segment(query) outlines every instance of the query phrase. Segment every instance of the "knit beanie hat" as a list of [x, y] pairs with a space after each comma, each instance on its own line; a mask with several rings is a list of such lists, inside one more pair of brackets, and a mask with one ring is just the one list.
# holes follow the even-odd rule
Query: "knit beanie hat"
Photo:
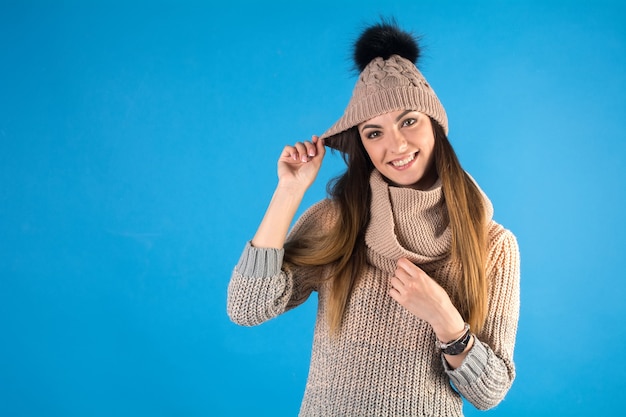
[[355, 43], [354, 58], [356, 68], [361, 72], [353, 90], [352, 96], [342, 117], [321, 136], [330, 147], [342, 150], [340, 144], [334, 140], [336, 135], [370, 119], [392, 111], [405, 110], [413, 110], [421, 112], [431, 117], [439, 123], [447, 135], [448, 131], [447, 117], [443, 107], [433, 90], [416, 66], [420, 51], [416, 39], [410, 34], [399, 29], [395, 23], [384, 22], [365, 29]]

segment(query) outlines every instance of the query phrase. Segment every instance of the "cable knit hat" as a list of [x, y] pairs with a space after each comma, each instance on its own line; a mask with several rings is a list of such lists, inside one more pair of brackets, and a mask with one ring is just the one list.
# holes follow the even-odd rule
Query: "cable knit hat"
[[336, 135], [372, 118], [390, 112], [400, 110], [415, 110], [430, 116], [439, 123], [447, 134], [448, 126], [446, 113], [434, 91], [416, 66], [420, 51], [417, 42], [413, 36], [399, 29], [395, 23], [384, 22], [367, 28], [355, 42], [354, 58], [355, 64], [360, 73], [349, 102], [342, 117], [321, 136], [328, 146], [341, 150], [339, 143], [333, 140]]

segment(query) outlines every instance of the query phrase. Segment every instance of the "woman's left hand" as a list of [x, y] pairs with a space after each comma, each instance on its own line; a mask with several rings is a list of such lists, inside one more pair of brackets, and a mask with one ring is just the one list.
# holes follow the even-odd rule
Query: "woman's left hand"
[[395, 275], [391, 277], [391, 283], [390, 296], [401, 305], [414, 315], [430, 324], [440, 340], [445, 341], [452, 340], [457, 337], [464, 327], [464, 321], [445, 290], [420, 268], [404, 257], [398, 260]]

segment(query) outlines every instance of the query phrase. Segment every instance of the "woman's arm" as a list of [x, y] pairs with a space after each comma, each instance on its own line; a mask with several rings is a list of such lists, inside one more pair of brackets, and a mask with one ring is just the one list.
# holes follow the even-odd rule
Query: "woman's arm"
[[231, 276], [228, 288], [227, 303], [227, 312], [232, 321], [238, 324], [249, 326], [259, 324], [276, 316], [292, 306], [293, 302], [302, 302], [310, 295], [311, 288], [294, 288], [294, 281], [290, 272], [283, 271], [283, 246], [291, 223], [306, 191], [313, 182], [320, 168], [325, 153], [323, 142], [314, 136], [312, 141], [284, 147], [278, 162], [278, 173], [279, 181], [264, 217], [252, 241], [248, 242]]
[[[489, 306], [488, 316], [483, 330], [478, 337], [474, 336], [463, 352], [458, 355], [442, 355], [444, 367], [451, 380], [462, 395], [479, 409], [487, 409], [495, 406], [503, 399], [512, 384], [515, 374], [513, 355], [519, 312], [519, 252], [515, 236], [498, 226], [499, 234], [495, 239], [490, 254], [490, 262], [492, 267], [488, 269], [490, 283]], [[464, 333], [464, 322], [459, 312], [454, 306], [445, 290], [422, 270], [407, 259], [399, 259], [395, 275], [391, 279], [390, 296], [416, 316], [428, 322], [432, 327], [439, 341], [446, 342], [456, 339]]]
[[278, 173], [279, 181], [263, 219], [251, 243], [256, 247], [282, 249], [291, 223], [306, 191], [314, 181], [321, 166], [325, 153], [323, 141], [314, 135], [311, 142], [300, 142], [293, 146], [286, 146], [281, 155], [278, 162]]
[[520, 298], [520, 273], [519, 250], [515, 236], [509, 232], [499, 227], [498, 237], [494, 239], [490, 262], [492, 266], [488, 271], [490, 282], [489, 307], [488, 316], [482, 331], [474, 340], [474, 345], [467, 353], [461, 365], [454, 370], [444, 360], [444, 366], [451, 380], [459, 392], [478, 409], [488, 409], [497, 405], [505, 396], [509, 390], [515, 377], [515, 367], [513, 358], [519, 314]]

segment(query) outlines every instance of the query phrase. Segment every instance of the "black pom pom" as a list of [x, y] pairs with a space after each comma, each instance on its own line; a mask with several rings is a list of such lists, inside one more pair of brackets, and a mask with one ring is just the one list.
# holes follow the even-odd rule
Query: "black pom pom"
[[416, 64], [420, 54], [420, 50], [416, 39], [409, 33], [399, 28], [395, 21], [387, 21], [383, 20], [382, 22], [366, 28], [354, 44], [354, 63], [359, 72], [363, 70], [374, 58], [381, 57], [386, 60], [392, 55], [396, 54]]

